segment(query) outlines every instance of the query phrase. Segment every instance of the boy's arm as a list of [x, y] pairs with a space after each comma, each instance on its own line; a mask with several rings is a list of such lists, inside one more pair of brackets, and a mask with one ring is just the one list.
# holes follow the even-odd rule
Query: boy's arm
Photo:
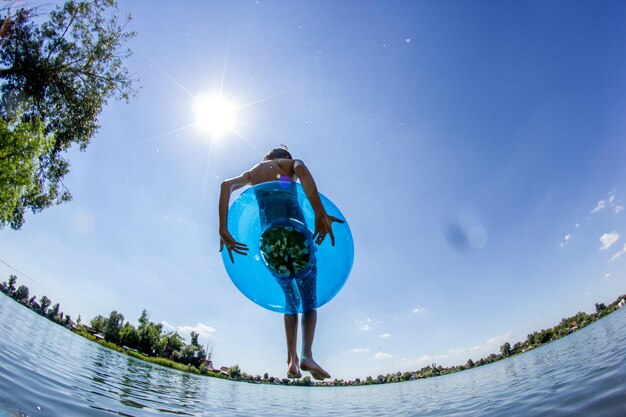
[[334, 235], [332, 231], [332, 222], [344, 223], [346, 221], [328, 215], [321, 201], [317, 187], [312, 175], [302, 160], [294, 160], [293, 168], [296, 175], [299, 178], [304, 191], [315, 213], [315, 230], [312, 238], [320, 245], [328, 234], [331, 240], [331, 243], [334, 247]]
[[246, 185], [250, 184], [249, 172], [247, 171], [240, 175], [240, 176], [223, 181], [221, 185], [219, 203], [219, 217], [220, 253], [223, 249], [224, 245], [226, 245], [232, 263], [234, 263], [234, 259], [232, 253], [233, 251], [239, 254], [246, 255], [248, 248], [246, 244], [236, 241], [227, 229], [228, 219], [228, 209], [230, 198], [232, 192]]

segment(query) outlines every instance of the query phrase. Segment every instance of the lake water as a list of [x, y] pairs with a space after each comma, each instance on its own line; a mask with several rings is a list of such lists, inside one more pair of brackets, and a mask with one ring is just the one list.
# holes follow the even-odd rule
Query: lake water
[[149, 364], [99, 346], [37, 315], [0, 294], [0, 416], [150, 416], [173, 415], [214, 416], [516, 416], [626, 416], [626, 307], [569, 336], [535, 350], [489, 365], [450, 375], [410, 382], [358, 387], [302, 387], [247, 384], [192, 375]]

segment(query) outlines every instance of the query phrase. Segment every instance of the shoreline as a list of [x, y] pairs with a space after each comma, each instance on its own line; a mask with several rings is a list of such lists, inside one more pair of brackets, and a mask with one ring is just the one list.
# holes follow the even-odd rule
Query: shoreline
[[[266, 373], [262, 377], [258, 375], [253, 376], [242, 371], [238, 365], [217, 369], [213, 368], [210, 355], [202, 361], [199, 367], [159, 356], [150, 356], [131, 348], [108, 341], [88, 326], [78, 323], [74, 323], [69, 316], [63, 318], [63, 312], [59, 313], [58, 303], [54, 307], [55, 314], [50, 315], [35, 302], [37, 309], [33, 304], [34, 296], [30, 299], [19, 296], [19, 291], [14, 288], [16, 277], [12, 276], [9, 285], [5, 282], [0, 283], [0, 291], [7, 297], [37, 314], [55, 323], [92, 342], [143, 361], [188, 373], [220, 379], [258, 384], [328, 387], [375, 385], [404, 382], [451, 374], [490, 364], [504, 359], [522, 354], [567, 336], [603, 318], [626, 305], [626, 294], [618, 296], [616, 300], [607, 306], [602, 303], [595, 303], [596, 312], [590, 314], [579, 312], [573, 316], [562, 319], [560, 323], [548, 329], [543, 329], [529, 334], [524, 342], [517, 342], [512, 346], [506, 341], [500, 348], [500, 354], [493, 353], [476, 361], [470, 359], [463, 365], [444, 367], [434, 363], [419, 370], [389, 373], [375, 377], [369, 376], [352, 380], [335, 379], [330, 381], [317, 381], [308, 376], [298, 379], [279, 378], [270, 376]], [[28, 296], [28, 289], [22, 285], [19, 290], [24, 294], [24, 287]], [[171, 337], [171, 333], [162, 337]]]

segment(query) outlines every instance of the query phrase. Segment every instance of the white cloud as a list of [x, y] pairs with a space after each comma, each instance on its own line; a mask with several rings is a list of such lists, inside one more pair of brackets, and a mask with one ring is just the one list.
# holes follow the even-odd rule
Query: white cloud
[[392, 358], [393, 356], [392, 354], [383, 352], [377, 352], [374, 357], [377, 360], [382, 360]]
[[357, 353], [368, 352], [371, 350], [368, 348], [354, 348], [349, 351], [351, 353]]
[[199, 334], [199, 338], [204, 339], [208, 339], [216, 330], [216, 329], [203, 323], [199, 323], [194, 326], [187, 325], [175, 327], [164, 321], [162, 323], [163, 327], [171, 331], [176, 330], [181, 336], [185, 338], [190, 338], [191, 331], [195, 331]]
[[403, 361], [407, 367], [420, 367], [434, 363], [438, 363], [441, 361], [452, 360], [456, 361], [459, 360], [458, 356], [465, 355], [479, 355], [483, 356], [489, 353], [497, 353], [501, 345], [510, 340], [511, 336], [511, 332], [507, 332], [506, 334], [495, 336], [489, 339], [483, 345], [477, 345], [467, 348], [450, 349], [447, 354], [437, 355], [424, 355], [417, 359], [403, 359]]
[[407, 359], [406, 362], [408, 366], [418, 366], [423, 365], [430, 362], [433, 358], [433, 356], [429, 355], [424, 355], [420, 357], [420, 358], [412, 360]]
[[610, 273], [606, 273], [604, 277], [606, 279], [607, 279], [612, 275]]
[[417, 307], [412, 310], [412, 314], [418, 314], [425, 311], [425, 308], [421, 307]]
[[176, 328], [168, 323], [169, 322], [163, 321], [161, 323], [163, 327], [164, 330], [168, 331], [172, 331], [176, 330]]
[[490, 348], [496, 346], [498, 347], [505, 342], [511, 337], [511, 333], [509, 332], [504, 335], [498, 336], [496, 336], [490, 339], [486, 342], [486, 348]]
[[625, 253], [626, 253], [626, 244], [624, 244], [623, 248], [619, 251], [614, 254], [610, 259], [609, 262], [613, 262], [614, 261], [620, 257]]
[[593, 214], [606, 208], [606, 201], [604, 200], [600, 200], [594, 208], [590, 213], [591, 214]]
[[383, 338], [387, 338], [391, 337], [391, 334], [389, 333], [383, 333], [385, 334], [381, 334], [377, 337]]
[[357, 325], [358, 325], [360, 330], [364, 331], [368, 331], [371, 330], [372, 326], [375, 322], [371, 318], [367, 318], [364, 320], [356, 320]]
[[613, 232], [603, 234], [600, 238], [599, 241], [601, 242], [601, 246], [600, 250], [606, 250], [609, 248], [618, 241], [620, 236], [617, 232], [613, 231]]
[[591, 214], [598, 212], [607, 208], [613, 208], [614, 214], [618, 214], [623, 211], [624, 207], [616, 201], [616, 191], [612, 190], [609, 194], [607, 199], [603, 199], [598, 202], [594, 208], [590, 213]]
[[571, 239], [572, 235], [569, 233], [565, 235], [562, 242], [560, 243], [560, 247], [563, 248], [568, 244]]
[[417, 359], [403, 359], [407, 367], [421, 367], [426, 365], [430, 365], [435, 362], [447, 359], [451, 356], [448, 355], [424, 355]]

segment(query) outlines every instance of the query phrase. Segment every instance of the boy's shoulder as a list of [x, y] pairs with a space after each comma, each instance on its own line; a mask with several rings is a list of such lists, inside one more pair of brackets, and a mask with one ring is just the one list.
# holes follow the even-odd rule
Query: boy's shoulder
[[283, 176], [293, 177], [295, 172], [295, 161], [290, 159], [275, 159], [273, 160], [261, 161], [249, 170], [247, 172], [251, 184], [255, 185], [262, 182], [274, 180], [278, 177]]
[[282, 159], [277, 159], [262, 161], [255, 165], [250, 171], [255, 170], [274, 169], [272, 168], [278, 167], [284, 170], [288, 170], [293, 169], [296, 163], [302, 163], [302, 160], [286, 159], [280, 158]]

